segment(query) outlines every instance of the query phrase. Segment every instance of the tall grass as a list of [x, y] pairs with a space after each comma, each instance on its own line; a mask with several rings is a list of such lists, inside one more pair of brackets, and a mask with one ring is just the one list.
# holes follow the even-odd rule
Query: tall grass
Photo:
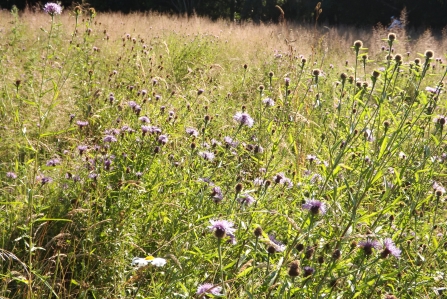
[[189, 19], [152, 14], [82, 14], [66, 11], [60, 16], [16, 11], [0, 13], [0, 57], [1, 179], [0, 200], [0, 295], [11, 298], [334, 298], [439, 298], [445, 288], [446, 230], [445, 172], [446, 148], [444, 83], [446, 72], [443, 55], [444, 40], [438, 41], [427, 30], [418, 40], [413, 32], [397, 32], [397, 40], [380, 26], [370, 31], [341, 28], [236, 24], [193, 17]]

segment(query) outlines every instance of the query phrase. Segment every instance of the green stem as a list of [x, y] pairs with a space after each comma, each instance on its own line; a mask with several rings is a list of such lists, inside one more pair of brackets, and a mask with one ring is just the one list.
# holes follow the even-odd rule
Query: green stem
[[224, 277], [223, 267], [222, 260], [222, 255], [221, 246], [222, 238], [218, 238], [218, 252], [220, 268], [221, 276], [221, 281], [222, 285], [223, 293], [226, 294], [225, 284]]

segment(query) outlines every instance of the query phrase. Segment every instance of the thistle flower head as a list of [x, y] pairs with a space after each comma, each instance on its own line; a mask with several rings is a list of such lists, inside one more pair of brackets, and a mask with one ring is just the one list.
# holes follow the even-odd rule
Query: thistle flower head
[[51, 2], [47, 2], [49, 3], [46, 3], [43, 9], [45, 12], [52, 16], [61, 14], [62, 12], [62, 8], [59, 4]]
[[381, 247], [380, 243], [377, 241], [369, 239], [367, 239], [367, 240], [359, 242], [358, 245], [359, 247], [363, 249], [366, 255], [371, 255], [373, 251], [371, 250], [374, 249], [380, 249]]
[[425, 57], [428, 59], [432, 58], [434, 56], [434, 52], [431, 50], [426, 50], [425, 53]]
[[324, 215], [326, 212], [326, 207], [325, 203], [318, 200], [307, 200], [305, 204], [302, 205], [302, 208], [306, 210], [308, 210], [313, 214], [315, 215], [318, 214]]
[[252, 127], [254, 123], [254, 121], [249, 114], [248, 114], [244, 112], [238, 112], [234, 115], [233, 119], [241, 125], [241, 126], [244, 125], [248, 127]]
[[234, 224], [232, 222], [225, 220], [210, 220], [211, 225], [207, 227], [212, 231], [213, 231], [216, 237], [218, 238], [222, 238], [226, 235], [233, 235], [236, 230], [237, 229], [233, 228]]
[[355, 50], [359, 50], [361, 47], [362, 49], [363, 43], [361, 40], [357, 40], [353, 43], [355, 44], [353, 45]]
[[222, 287], [213, 285], [214, 284], [209, 283], [205, 283], [201, 285], [200, 285], [197, 290], [196, 295], [209, 294], [215, 295], [217, 296], [221, 296]]
[[380, 257], [385, 258], [391, 254], [397, 258], [399, 258], [401, 253], [401, 250], [397, 248], [391, 238], [385, 238], [383, 242], [383, 250]]

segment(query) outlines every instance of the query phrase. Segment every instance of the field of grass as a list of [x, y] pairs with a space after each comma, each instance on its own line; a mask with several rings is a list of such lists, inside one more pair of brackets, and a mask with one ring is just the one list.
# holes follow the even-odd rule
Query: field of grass
[[61, 16], [37, 12], [0, 11], [0, 298], [444, 298], [447, 278], [447, 205], [445, 192], [447, 168], [445, 77], [445, 39], [435, 39], [429, 31], [418, 35], [403, 31], [390, 34], [380, 26], [372, 30], [293, 25], [243, 25], [194, 17], [184, 18], [145, 14], [95, 14], [86, 9], [77, 12], [66, 9]]

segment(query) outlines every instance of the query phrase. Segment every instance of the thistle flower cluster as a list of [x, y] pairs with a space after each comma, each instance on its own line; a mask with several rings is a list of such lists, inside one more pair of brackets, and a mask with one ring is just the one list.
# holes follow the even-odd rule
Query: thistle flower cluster
[[52, 16], [56, 15], [60, 15], [62, 12], [62, 8], [59, 4], [51, 2], [49, 2], [45, 4], [43, 10], [47, 13]]

